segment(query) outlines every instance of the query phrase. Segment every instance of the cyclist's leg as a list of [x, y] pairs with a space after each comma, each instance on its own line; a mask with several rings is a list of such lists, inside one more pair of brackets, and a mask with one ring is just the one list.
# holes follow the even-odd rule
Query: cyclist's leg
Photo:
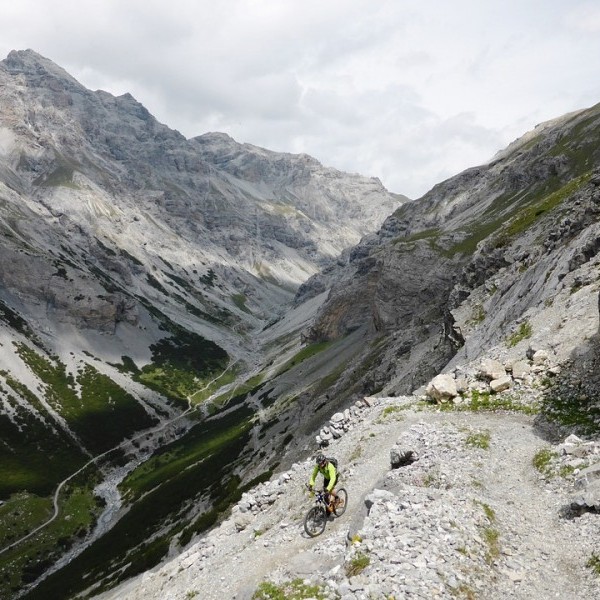
[[333, 484], [331, 491], [330, 490], [329, 504], [332, 508], [336, 505], [337, 500], [338, 502], [338, 497], [335, 491], [335, 487], [337, 483], [338, 478], [336, 477]]
[[326, 495], [327, 512], [329, 515], [332, 511], [332, 508], [330, 494], [327, 489], [330, 483], [330, 479], [324, 479], [323, 488], [323, 490]]

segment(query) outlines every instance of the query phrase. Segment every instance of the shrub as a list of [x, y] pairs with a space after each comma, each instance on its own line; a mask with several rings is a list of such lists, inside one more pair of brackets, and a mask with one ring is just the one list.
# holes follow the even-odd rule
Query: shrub
[[533, 461], [533, 465], [541, 474], [545, 475], [549, 475], [551, 471], [551, 465], [552, 459], [557, 455], [548, 448], [541, 448], [534, 456]]
[[508, 347], [513, 347], [517, 345], [521, 341], [524, 339], [530, 338], [532, 334], [532, 326], [528, 321], [521, 323], [517, 331], [510, 335], [507, 340]]
[[307, 583], [300, 579], [295, 579], [278, 585], [268, 581], [262, 582], [252, 596], [252, 600], [326, 600], [327, 596], [323, 587], [318, 585], [314, 585]]
[[467, 438], [465, 442], [467, 446], [488, 450], [490, 445], [490, 431], [485, 431], [483, 432], [478, 432], [470, 434]]
[[597, 576], [600, 576], [600, 556], [593, 552], [590, 558], [586, 563], [586, 567], [590, 568]]
[[370, 563], [370, 557], [363, 553], [358, 553], [346, 566], [346, 573], [347, 577], [355, 576], [361, 573]]

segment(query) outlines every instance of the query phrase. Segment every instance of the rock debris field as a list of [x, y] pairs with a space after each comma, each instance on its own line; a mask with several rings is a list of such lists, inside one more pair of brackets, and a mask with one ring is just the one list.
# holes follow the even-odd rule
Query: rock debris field
[[[264, 580], [283, 590], [288, 586], [319, 586], [313, 597], [349, 600], [386, 599], [451, 599], [595, 600], [600, 598], [600, 577], [597, 572], [600, 553], [600, 513], [573, 509], [577, 477], [583, 468], [600, 461], [600, 444], [585, 442], [573, 436], [556, 445], [544, 440], [534, 425], [534, 418], [520, 413], [442, 411], [419, 404], [416, 397], [370, 399], [370, 406], [355, 407], [344, 434], [331, 442], [326, 452], [340, 461], [341, 483], [350, 496], [345, 515], [329, 521], [323, 535], [310, 539], [303, 530], [303, 519], [312, 502], [303, 489], [313, 465], [308, 459], [244, 495], [227, 520], [165, 564], [98, 597], [106, 600], [252, 599]], [[393, 469], [390, 456], [411, 458]]]

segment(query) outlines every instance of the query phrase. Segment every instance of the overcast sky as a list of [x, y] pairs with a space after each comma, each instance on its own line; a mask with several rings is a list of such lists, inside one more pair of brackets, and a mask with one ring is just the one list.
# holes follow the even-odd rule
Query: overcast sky
[[0, 0], [0, 59], [14, 49], [32, 49], [58, 63], [89, 89], [103, 89], [117, 95], [130, 92], [160, 121], [190, 137], [210, 131], [226, 132], [236, 139], [278, 151], [309, 153], [327, 166], [380, 178], [388, 189], [416, 198], [440, 181], [468, 167], [486, 162], [500, 149], [541, 122], [600, 102], [600, 0], [51, 0]]

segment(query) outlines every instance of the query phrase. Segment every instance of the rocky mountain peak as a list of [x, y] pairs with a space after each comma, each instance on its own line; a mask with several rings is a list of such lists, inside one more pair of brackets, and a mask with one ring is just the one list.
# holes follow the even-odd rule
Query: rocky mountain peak
[[55, 78], [68, 80], [72, 82], [77, 82], [69, 73], [49, 59], [39, 54], [30, 48], [26, 50], [14, 50], [9, 53], [6, 59], [0, 61], [0, 65], [9, 72], [14, 75], [21, 74], [31, 77], [43, 75], [51, 76]]

